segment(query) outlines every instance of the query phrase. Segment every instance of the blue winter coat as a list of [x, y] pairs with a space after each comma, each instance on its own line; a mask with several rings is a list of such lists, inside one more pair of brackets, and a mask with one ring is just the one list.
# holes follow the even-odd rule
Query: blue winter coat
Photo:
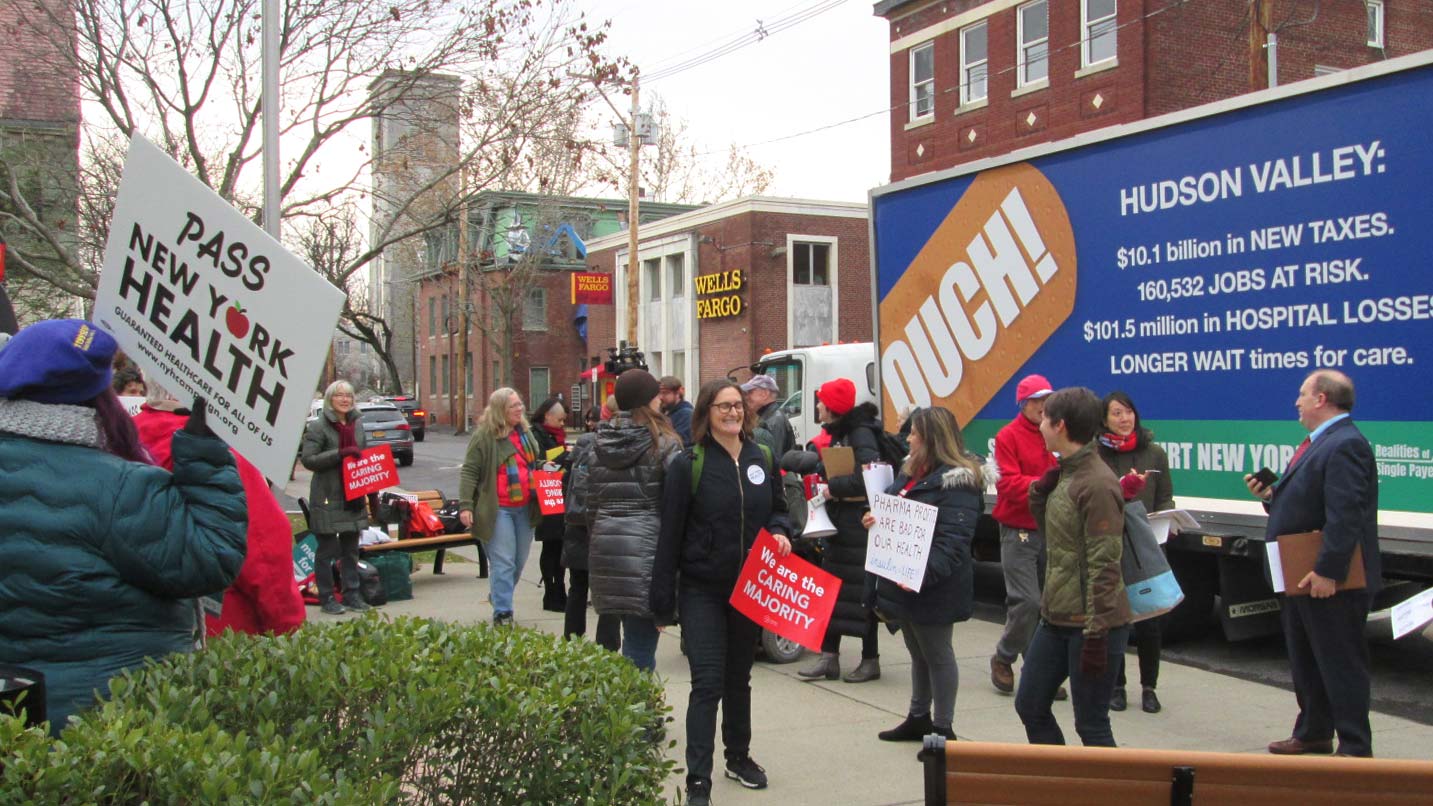
[[0, 400], [0, 614], [0, 661], [33, 668], [44, 674], [52, 733], [58, 733], [70, 715], [93, 703], [94, 693], [107, 694], [109, 678], [150, 658], [192, 649], [196, 617], [193, 598], [223, 592], [239, 573], [245, 557], [246, 507], [242, 486], [229, 450], [219, 439], [180, 432], [173, 436], [173, 471], [123, 460], [99, 449], [93, 408]]

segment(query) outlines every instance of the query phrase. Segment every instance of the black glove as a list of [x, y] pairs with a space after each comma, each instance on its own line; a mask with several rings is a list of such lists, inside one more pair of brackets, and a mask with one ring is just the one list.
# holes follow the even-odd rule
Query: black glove
[[1033, 486], [1034, 490], [1042, 495], [1048, 496], [1056, 487], [1059, 481], [1060, 471], [1059, 467], [1055, 467], [1048, 470], [1037, 480]]
[[1080, 665], [1081, 671], [1086, 677], [1097, 678], [1105, 672], [1108, 662], [1108, 639], [1106, 634], [1097, 636], [1085, 636], [1081, 652]]
[[340, 456], [343, 458], [351, 458], [358, 459], [361, 455], [361, 450], [355, 446], [349, 446], [344, 448], [340, 449]]
[[207, 425], [206, 414], [207, 403], [202, 396], [196, 396], [191, 407], [189, 416], [182, 430], [186, 433], [196, 436], [205, 436], [212, 437], [216, 435]]

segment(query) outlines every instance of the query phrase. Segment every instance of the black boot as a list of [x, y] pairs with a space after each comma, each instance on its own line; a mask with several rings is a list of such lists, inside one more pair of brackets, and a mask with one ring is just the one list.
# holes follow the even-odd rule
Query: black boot
[[919, 716], [909, 716], [901, 723], [893, 729], [878, 733], [878, 739], [891, 742], [904, 741], [921, 741], [925, 736], [933, 731], [931, 717], [927, 714]]

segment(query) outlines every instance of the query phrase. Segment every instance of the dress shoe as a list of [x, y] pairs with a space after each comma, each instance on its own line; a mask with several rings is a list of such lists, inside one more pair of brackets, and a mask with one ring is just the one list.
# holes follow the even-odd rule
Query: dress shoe
[[1127, 707], [1127, 695], [1125, 687], [1116, 687], [1113, 692], [1110, 701], [1109, 710], [1119, 712], [1125, 711]]
[[1001, 693], [1010, 694], [1014, 692], [1015, 680], [1012, 665], [1003, 661], [997, 656], [992, 656], [990, 660], [991, 676], [991, 682], [995, 689]]
[[843, 678], [844, 682], [851, 683], [861, 683], [880, 679], [881, 673], [878, 658], [863, 658], [857, 666]]
[[1268, 745], [1268, 750], [1271, 754], [1282, 755], [1299, 755], [1312, 753], [1323, 754], [1331, 754], [1334, 749], [1332, 739], [1309, 741], [1302, 741], [1293, 737], [1287, 739], [1273, 742]]
[[823, 678], [834, 681], [840, 677], [839, 662], [839, 655], [835, 653], [823, 652], [813, 664], [797, 672], [798, 676], [806, 680], [814, 680]]
[[907, 716], [905, 720], [893, 729], [878, 732], [878, 740], [891, 742], [908, 741], [921, 741], [925, 735], [933, 732], [931, 717], [927, 714], [919, 716]]
[[1148, 687], [1144, 687], [1142, 693], [1142, 710], [1147, 713], [1158, 713], [1163, 709], [1157, 696], [1154, 688]]

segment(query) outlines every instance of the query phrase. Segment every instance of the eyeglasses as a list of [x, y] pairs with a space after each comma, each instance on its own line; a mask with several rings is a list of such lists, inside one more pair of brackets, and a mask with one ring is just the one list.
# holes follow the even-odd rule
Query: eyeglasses
[[724, 414], [730, 413], [734, 411], [744, 411], [744, 404], [740, 402], [728, 402], [724, 403], [716, 403], [712, 404], [712, 408]]

